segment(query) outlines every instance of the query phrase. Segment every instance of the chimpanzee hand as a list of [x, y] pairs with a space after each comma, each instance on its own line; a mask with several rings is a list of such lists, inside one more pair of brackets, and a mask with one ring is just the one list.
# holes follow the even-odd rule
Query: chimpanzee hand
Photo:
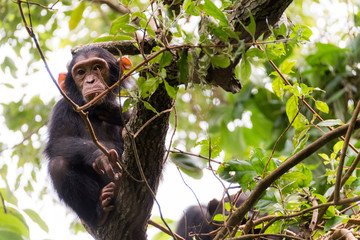
[[123, 126], [122, 122], [121, 113], [121, 109], [119, 105], [115, 102], [115, 103], [112, 102], [105, 105], [103, 104], [99, 105], [94, 108], [94, 112], [100, 120], [104, 121], [108, 123], [116, 125]]
[[118, 180], [120, 176], [119, 177], [119, 173], [115, 173], [114, 168], [115, 164], [113, 163], [117, 162], [118, 158], [118, 156], [117, 152], [113, 149], [112, 149], [110, 150], [109, 151], [109, 157], [108, 157], [103, 154], [95, 159], [95, 160], [92, 165], [94, 170], [101, 175], [103, 175], [106, 173], [110, 179], [114, 180]]

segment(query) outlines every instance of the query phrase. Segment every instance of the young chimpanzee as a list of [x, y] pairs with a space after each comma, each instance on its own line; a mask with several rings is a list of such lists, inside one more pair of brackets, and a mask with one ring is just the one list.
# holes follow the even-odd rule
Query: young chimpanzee
[[[217, 230], [222, 222], [213, 222], [212, 220], [215, 215], [223, 213], [223, 201], [219, 201], [216, 199], [214, 199], [209, 202], [207, 206], [191, 206], [185, 211], [184, 215], [180, 220], [176, 229], [176, 233], [181, 236], [186, 240], [192, 240], [194, 236], [195, 239], [204, 240], [212, 240], [215, 236], [215, 234], [211, 234], [211, 232]], [[241, 193], [236, 203], [236, 207], [239, 207], [246, 199], [246, 195], [242, 194]], [[227, 197], [224, 202], [230, 202]], [[231, 196], [231, 201], [233, 201], [234, 195]]]
[[[181, 236], [186, 240], [190, 240], [194, 239], [193, 237], [198, 240], [211, 240], [215, 238], [216, 233], [212, 231], [216, 231], [223, 222], [212, 221], [215, 215], [219, 214], [223, 214], [223, 201], [219, 201], [216, 199], [214, 199], [209, 202], [207, 206], [192, 206], [188, 208], [185, 212], [183, 217], [179, 221], [177, 226], [176, 233]], [[237, 208], [247, 199], [246, 195], [242, 193], [237, 199], [235, 206]], [[283, 239], [294, 239], [290, 237], [292, 236], [287, 237], [267, 236], [266, 239], [280, 240]], [[295, 233], [298, 232], [297, 228], [291, 226], [287, 229]], [[248, 212], [248, 218], [251, 218], [255, 211], [252, 210]], [[260, 229], [254, 229], [252, 233], [256, 234], [260, 233]], [[235, 195], [231, 195], [230, 198], [231, 202], [234, 202]], [[225, 203], [229, 202], [229, 198], [225, 198], [224, 201]], [[242, 224], [246, 223], [248, 219], [243, 219]], [[229, 215], [229, 212], [225, 210], [225, 215]]]
[[[110, 93], [105, 95], [93, 106], [86, 110], [98, 141], [109, 150], [110, 156], [109, 158], [95, 146], [92, 140], [83, 120], [80, 116], [65, 99], [61, 99], [53, 108], [49, 126], [49, 138], [45, 149], [45, 153], [49, 160], [49, 172], [55, 188], [59, 196], [67, 205], [71, 207], [84, 222], [92, 226], [104, 224], [110, 211], [114, 209], [113, 202], [116, 196], [117, 186], [120, 174], [115, 171], [111, 163], [118, 160], [118, 156], [122, 155], [123, 149], [121, 109], [116, 100], [116, 94]], [[66, 75], [64, 89], [67, 95], [77, 104], [81, 106], [90, 101], [118, 80], [122, 73], [119, 63], [115, 57], [108, 51], [97, 47], [87, 47], [74, 54]]]

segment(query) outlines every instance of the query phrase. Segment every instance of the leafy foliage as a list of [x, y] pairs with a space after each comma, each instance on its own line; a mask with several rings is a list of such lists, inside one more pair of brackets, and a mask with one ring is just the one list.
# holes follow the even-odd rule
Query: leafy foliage
[[[154, 38], [161, 44], [152, 49], [152, 54], [160, 53], [138, 68], [139, 74], [132, 77], [136, 84], [137, 91], [125, 90], [124, 112], [132, 108], [137, 102], [142, 102], [147, 109], [159, 114], [148, 100], [160, 86], [164, 86], [169, 96], [176, 100], [177, 117], [176, 134], [171, 148], [174, 152], [170, 160], [185, 173], [193, 178], [201, 179], [207, 169], [213, 170], [220, 178], [247, 193], [252, 191], [281, 165], [322, 135], [317, 129], [334, 128], [348, 122], [360, 97], [359, 91], [360, 37], [356, 34], [359, 29], [359, 14], [352, 15], [354, 22], [347, 20], [352, 29], [333, 34], [329, 30], [320, 38], [314, 25], [315, 19], [308, 15], [301, 4], [315, 4], [320, 7], [322, 3], [296, 2], [287, 10], [293, 18], [294, 24], [284, 23], [256, 39], [257, 24], [254, 13], [248, 12], [250, 20], [247, 24], [230, 21], [231, 11], [242, 1], [175, 1], [171, 6], [160, 2], [154, 10], [146, 1], [119, 1], [120, 5], [127, 5], [126, 11], [120, 13], [105, 4], [95, 4], [88, 1], [62, 1], [54, 6], [47, 1], [40, 0], [23, 7], [27, 22], [31, 17], [32, 26], [43, 52], [92, 42], [102, 42], [120, 40], [132, 40], [143, 37]], [[1, 192], [5, 205], [0, 204], [7, 212], [0, 210], [0, 239], [30, 239], [29, 222], [37, 224], [45, 233], [49, 231], [47, 224], [34, 209], [22, 208], [19, 203], [20, 190], [40, 201], [49, 192], [46, 185], [38, 192], [33, 189], [40, 182], [39, 176], [43, 168], [41, 153], [44, 137], [45, 124], [54, 101], [46, 103], [39, 97], [24, 92], [24, 97], [16, 100], [4, 100], [1, 104], [2, 120], [7, 134], [20, 136], [17, 144], [9, 144], [5, 138], [1, 138], [0, 151], [5, 154], [0, 158]], [[334, 189], [341, 150], [345, 141], [340, 140], [330, 142], [319, 151], [277, 178], [253, 206], [262, 214], [285, 216], [282, 220], [276, 221], [265, 229], [265, 233], [282, 233], [290, 225], [304, 226], [312, 221], [313, 211], [293, 217], [291, 215], [315, 205], [310, 199], [316, 199], [318, 204], [329, 202]], [[16, 4], [0, 0], [0, 48], [4, 50], [0, 59], [1, 71], [15, 80], [24, 71], [29, 74], [36, 73], [40, 57], [22, 25], [22, 19]], [[346, 223], [359, 216], [359, 207], [354, 205], [351, 212], [344, 206], [329, 206], [323, 215], [321, 228], [311, 233], [316, 239], [335, 229], [347, 227]], [[211, 69], [225, 69], [241, 58], [234, 72], [236, 78], [241, 80], [242, 88], [241, 93], [233, 94], [209, 85], [207, 72]], [[349, 198], [359, 195], [360, 172], [357, 166], [342, 188], [340, 196]], [[11, 93], [23, 89], [14, 87], [16, 82], [4, 81], [0, 83], [0, 90]], [[240, 39], [242, 33], [235, 31], [237, 23], [251, 36], [252, 42], [247, 44]], [[348, 150], [344, 168], [349, 169], [356, 157], [354, 150]], [[16, 61], [26, 50], [31, 56], [25, 66], [20, 66]], [[136, 65], [144, 60], [142, 54], [130, 57]], [[71, 225], [75, 232], [83, 230], [77, 221]], [[358, 135], [354, 135], [351, 142], [359, 147]], [[178, 68], [175, 74], [168, 71], [174, 64]], [[9, 168], [15, 164], [18, 170], [15, 175]], [[220, 215], [215, 219], [223, 221], [230, 217]], [[167, 239], [160, 233], [153, 239]], [[356, 233], [359, 225], [350, 225]], [[160, 30], [154, 28], [154, 22]]]

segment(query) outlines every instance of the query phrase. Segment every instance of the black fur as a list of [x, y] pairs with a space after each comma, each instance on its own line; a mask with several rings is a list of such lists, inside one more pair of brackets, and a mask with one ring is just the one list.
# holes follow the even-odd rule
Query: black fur
[[[102, 188], [108, 184], [111, 180], [105, 175], [100, 175], [92, 168], [92, 164], [97, 157], [103, 154], [95, 145], [92, 140], [83, 120], [80, 116], [65, 99], [61, 99], [53, 108], [48, 129], [49, 135], [48, 141], [45, 149], [45, 153], [49, 160], [49, 172], [56, 190], [59, 196], [67, 205], [73, 209], [82, 220], [91, 225], [95, 226], [104, 213], [99, 198]], [[115, 149], [121, 159], [123, 148], [122, 132], [123, 126], [120, 115], [121, 110], [117, 103], [114, 94], [108, 93], [103, 104], [88, 108], [89, 118], [97, 138], [107, 149]], [[81, 106], [85, 103], [82, 95], [77, 88], [71, 73], [71, 69], [77, 62], [79, 56], [94, 56], [102, 58], [109, 64], [110, 72], [109, 86], [116, 82], [119, 78], [121, 74], [121, 70], [118, 65], [114, 56], [104, 49], [95, 47], [90, 47], [79, 51], [74, 55], [69, 67], [65, 82], [65, 87], [67, 95], [76, 103]]]
[[[215, 215], [223, 213], [223, 201], [219, 201], [216, 199], [214, 199], [209, 202], [207, 206], [192, 206], [188, 208], [185, 212], [183, 217], [179, 221], [177, 226], [176, 233], [182, 237], [186, 240], [192, 240], [194, 236], [196, 240], [213, 240], [216, 234], [217, 233], [211, 234], [209, 233], [218, 229], [224, 222], [213, 222], [211, 221]], [[236, 202], [235, 207], [238, 208], [247, 198], [246, 194], [241, 194]], [[274, 236], [269, 236], [265, 239], [281, 240], [283, 238]], [[295, 233], [298, 233], [298, 229], [292, 226], [287, 229]], [[255, 211], [252, 210], [248, 212], [248, 218], [251, 218]], [[252, 233], [256, 234], [260, 233], [260, 229], [254, 229]], [[234, 195], [230, 195], [231, 202], [235, 201], [234, 200]], [[246, 224], [247, 219], [243, 219], [241, 224]], [[225, 203], [229, 202], [229, 198], [225, 198]], [[225, 210], [225, 216], [230, 214]], [[285, 237], [284, 239], [294, 239], [289, 237]]]

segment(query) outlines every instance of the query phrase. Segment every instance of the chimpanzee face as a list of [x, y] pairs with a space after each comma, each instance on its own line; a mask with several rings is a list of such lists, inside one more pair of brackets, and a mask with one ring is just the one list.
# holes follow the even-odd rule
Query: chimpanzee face
[[[107, 63], [104, 59], [97, 57], [85, 58], [84, 56], [80, 56], [76, 59], [76, 63], [71, 70], [73, 78], [77, 87], [81, 93], [85, 101], [88, 102], [92, 100], [107, 88], [110, 82], [109, 79], [109, 67]], [[103, 101], [101, 100], [96, 103], [100, 103]]]

